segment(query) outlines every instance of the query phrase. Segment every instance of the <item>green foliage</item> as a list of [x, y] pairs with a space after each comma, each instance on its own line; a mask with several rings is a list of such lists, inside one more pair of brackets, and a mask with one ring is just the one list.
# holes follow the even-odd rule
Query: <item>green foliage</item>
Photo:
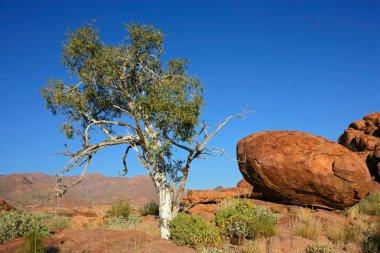
[[31, 232], [35, 232], [44, 235], [50, 235], [49, 231], [43, 224], [41, 218], [40, 218], [28, 213], [21, 213], [14, 211], [4, 212], [0, 212], [0, 243], [2, 244], [12, 239], [26, 235]]
[[[51, 79], [46, 87], [41, 90], [42, 95], [46, 101], [47, 108], [51, 110], [53, 114], [60, 113], [67, 116], [67, 120], [63, 126], [63, 130], [68, 138], [72, 138], [74, 133], [83, 133], [91, 118], [97, 120], [112, 120], [116, 118], [122, 118], [123, 114], [138, 120], [142, 120], [144, 124], [151, 123], [161, 134], [169, 135], [175, 140], [188, 141], [194, 134], [194, 128], [197, 124], [204, 101], [202, 96], [203, 92], [200, 80], [187, 76], [187, 59], [176, 59], [168, 61], [166, 67], [161, 63], [161, 59], [164, 36], [161, 31], [150, 25], [144, 25], [133, 23], [126, 26], [129, 36], [120, 46], [109, 46], [100, 40], [97, 30], [92, 23], [66, 34], [66, 40], [63, 44], [62, 62], [79, 81], [79, 85], [65, 85], [63, 81]], [[114, 106], [124, 108], [123, 112]], [[72, 124], [76, 121], [80, 124]]]
[[240, 219], [235, 219], [237, 220], [234, 220], [230, 223], [228, 223], [226, 229], [228, 232], [230, 237], [244, 238], [248, 237], [249, 233], [248, 225], [244, 220]]
[[363, 214], [371, 215], [380, 217], [380, 191], [370, 193], [365, 199], [363, 199], [357, 204], [359, 209], [359, 212]]
[[146, 203], [141, 210], [141, 215], [145, 216], [148, 215], [153, 215], [158, 216], [159, 214], [159, 206], [156, 202], [152, 201], [153, 202]]
[[64, 229], [70, 227], [71, 221], [69, 217], [63, 216], [57, 216], [55, 215], [51, 217], [47, 217], [44, 222], [44, 223], [48, 229]]
[[170, 229], [171, 239], [178, 245], [184, 245], [194, 247], [200, 245], [209, 246], [213, 246], [218, 244], [220, 240], [219, 233], [218, 229], [213, 225], [208, 223], [200, 216], [192, 216], [184, 213], [180, 213], [170, 222], [169, 231]]
[[107, 228], [111, 229], [120, 230], [125, 229], [133, 225], [140, 223], [141, 221], [139, 217], [135, 215], [131, 214], [127, 217], [121, 216], [113, 217], [107, 221]]
[[24, 243], [21, 253], [45, 253], [46, 251], [43, 245], [44, 234], [39, 233], [41, 232], [32, 231], [24, 236]]
[[110, 206], [112, 207], [107, 211], [107, 216], [110, 217], [121, 217], [128, 218], [131, 214], [131, 209], [129, 203], [123, 201], [119, 201], [117, 202]]
[[319, 242], [315, 242], [307, 246], [306, 253], [334, 253], [336, 252], [331, 245], [326, 245], [322, 244]]
[[220, 208], [216, 213], [214, 218], [214, 222], [217, 227], [222, 231], [222, 233], [228, 236], [239, 237], [243, 236], [248, 239], [255, 238], [262, 236], [271, 236], [275, 234], [275, 227], [278, 221], [278, 217], [267, 208], [253, 205], [248, 202], [244, 201], [240, 201], [233, 205], [229, 206]]
[[377, 231], [377, 232], [369, 236], [364, 244], [364, 252], [369, 253], [376, 253], [380, 252], [380, 231]]

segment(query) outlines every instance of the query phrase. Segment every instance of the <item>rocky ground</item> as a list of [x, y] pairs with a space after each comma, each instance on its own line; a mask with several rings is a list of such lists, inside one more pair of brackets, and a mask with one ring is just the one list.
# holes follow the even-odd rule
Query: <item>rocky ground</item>
[[[253, 252], [292, 253], [306, 252], [307, 247], [317, 241], [323, 244], [332, 246], [336, 252], [349, 252], [356, 253], [365, 252], [360, 241], [360, 235], [356, 235], [359, 239], [355, 240], [338, 242], [334, 240], [334, 233], [347, 229], [349, 224], [359, 224], [367, 228], [378, 222], [373, 217], [357, 213], [354, 208], [347, 211], [331, 211], [320, 209], [312, 209], [299, 206], [278, 204], [257, 199], [244, 199], [258, 206], [265, 206], [278, 215], [279, 220], [276, 229], [276, 233], [273, 237], [247, 240], [241, 245], [233, 245], [227, 240], [215, 248], [196, 249], [188, 247], [180, 247], [169, 241], [159, 239], [159, 218], [151, 215], [141, 217], [141, 223], [119, 231], [105, 227], [107, 220], [104, 216], [109, 207], [108, 205], [88, 207], [82, 207], [70, 209], [66, 208], [60, 208], [56, 210], [59, 215], [69, 217], [71, 222], [69, 227], [62, 230], [58, 229], [53, 230], [54, 234], [43, 241], [48, 252], [155, 252], [232, 252]], [[188, 205], [187, 212], [196, 213], [203, 216], [208, 220], [212, 220], [213, 214], [222, 203], [213, 203], [212, 195], [208, 195], [208, 204], [194, 204], [194, 198], [192, 205]], [[0, 252], [17, 252], [23, 246], [23, 238], [18, 238], [0, 246]], [[34, 208], [32, 212], [43, 213], [50, 213], [55, 210], [48, 208]], [[303, 228], [304, 231], [296, 232], [306, 219], [312, 226]], [[192, 196], [205, 195], [203, 191], [194, 191]], [[195, 209], [193, 207], [203, 205], [203, 209]], [[229, 200], [220, 199], [221, 202]], [[218, 191], [207, 191], [214, 193]], [[138, 213], [136, 208], [135, 213]]]
[[[48, 252], [216, 252], [298, 253], [341, 252], [355, 253], [380, 252], [380, 152], [380, 112], [364, 115], [363, 119], [351, 123], [336, 143], [310, 134], [293, 131], [269, 131], [254, 134], [243, 139], [238, 143], [237, 152], [240, 170], [246, 180], [242, 180], [233, 188], [218, 187], [213, 190], [189, 190], [183, 200], [183, 212], [204, 217], [206, 221], [212, 222], [215, 212], [229, 201], [247, 201], [256, 206], [264, 206], [277, 215], [278, 219], [274, 236], [238, 241], [222, 238], [221, 243], [215, 247], [198, 246], [194, 248], [178, 246], [171, 242], [159, 238], [159, 218], [154, 216], [141, 216], [141, 222], [122, 229], [109, 226], [109, 220], [105, 215], [111, 203], [119, 199], [118, 193], [128, 193], [130, 203], [134, 206], [134, 214], [139, 216], [139, 208], [145, 203], [158, 198], [149, 178], [141, 176], [130, 179], [120, 178], [107, 178], [100, 175], [89, 175], [90, 179], [75, 190], [59, 205], [46, 201], [48, 197], [47, 187], [53, 189], [50, 176], [36, 173], [0, 176], [0, 196], [8, 201], [0, 200], [0, 210], [8, 212], [15, 209], [47, 215], [53, 213], [69, 221], [69, 225], [62, 229], [52, 229], [53, 236], [44, 239], [44, 245]], [[23, 239], [17, 238], [0, 246], [0, 252], [18, 252], [23, 245]], [[74, 182], [76, 178], [66, 178]]]

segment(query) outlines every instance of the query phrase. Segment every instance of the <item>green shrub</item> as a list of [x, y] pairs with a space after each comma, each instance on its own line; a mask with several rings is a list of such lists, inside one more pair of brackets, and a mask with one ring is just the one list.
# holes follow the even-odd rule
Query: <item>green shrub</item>
[[278, 221], [278, 217], [268, 209], [266, 207], [256, 206], [244, 201], [235, 202], [236, 204], [232, 205], [228, 205], [219, 209], [216, 213], [213, 221], [223, 234], [232, 237], [239, 237], [243, 236], [248, 239], [256, 238], [262, 236], [271, 236], [275, 234], [275, 227]]
[[142, 209], [141, 210], [141, 215], [145, 216], [148, 215], [153, 215], [158, 216], [159, 214], [159, 206], [156, 202], [152, 201], [153, 202], [146, 203]]
[[248, 224], [247, 222], [241, 219], [235, 219], [237, 220], [233, 220], [231, 223], [227, 224], [227, 226], [226, 228], [230, 237], [244, 238], [248, 237], [249, 233]]
[[315, 242], [307, 246], [306, 253], [335, 253], [336, 251], [329, 245], [325, 245], [318, 242]]
[[117, 217], [121, 216], [125, 218], [127, 218], [130, 216], [131, 212], [131, 208], [128, 202], [120, 201], [115, 203], [111, 206], [111, 207], [107, 212], [107, 216], [110, 217]]
[[52, 216], [46, 218], [44, 223], [48, 229], [64, 229], [70, 227], [71, 221], [69, 217], [63, 216]]
[[364, 252], [369, 253], [376, 253], [380, 252], [380, 233], [378, 230], [378, 232], [373, 234], [368, 237], [364, 244]]
[[369, 215], [380, 216], [380, 191], [376, 191], [369, 194], [366, 198], [361, 200], [358, 204], [359, 210], [360, 213]]
[[20, 253], [45, 253], [46, 251], [43, 245], [43, 241], [44, 235], [38, 232], [34, 231], [32, 231], [24, 236], [24, 242], [23, 247]]
[[171, 235], [171, 239], [178, 245], [184, 245], [194, 247], [201, 245], [208, 246], [213, 246], [218, 244], [220, 240], [219, 233], [218, 229], [213, 225], [208, 223], [200, 216], [193, 216], [183, 213], [179, 213], [170, 223], [169, 230]]
[[107, 224], [107, 228], [111, 229], [120, 230], [125, 229], [135, 224], [137, 224], [141, 222], [140, 218], [138, 216], [131, 214], [126, 218], [122, 216], [114, 217], [108, 220]]
[[41, 218], [40, 218], [28, 213], [22, 213], [14, 211], [10, 211], [6, 212], [2, 211], [4, 212], [0, 212], [0, 243], [2, 244], [12, 239], [26, 235], [34, 231], [42, 235], [50, 235], [49, 231], [43, 224]]

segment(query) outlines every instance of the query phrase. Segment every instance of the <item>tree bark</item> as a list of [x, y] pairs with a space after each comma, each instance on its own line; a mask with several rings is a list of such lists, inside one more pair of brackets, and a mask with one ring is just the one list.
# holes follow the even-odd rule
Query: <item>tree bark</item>
[[169, 224], [173, 217], [172, 214], [172, 197], [169, 188], [166, 184], [166, 177], [164, 173], [156, 173], [160, 175], [156, 175], [161, 179], [156, 183], [158, 183], [157, 187], [159, 198], [159, 208], [160, 228], [160, 232], [161, 238], [166, 239], [170, 239]]

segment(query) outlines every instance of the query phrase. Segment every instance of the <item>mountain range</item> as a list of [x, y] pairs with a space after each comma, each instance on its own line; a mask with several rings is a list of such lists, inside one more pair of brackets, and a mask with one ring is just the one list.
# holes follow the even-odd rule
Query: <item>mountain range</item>
[[[86, 174], [82, 182], [71, 188], [67, 192], [59, 201], [62, 207], [75, 207], [95, 205], [107, 205], [119, 200], [125, 200], [134, 205], [142, 205], [148, 202], [158, 200], [157, 195], [152, 182], [148, 176], [141, 175], [130, 178], [122, 177], [107, 177], [100, 174]], [[57, 177], [41, 173], [18, 173], [0, 176], [0, 199], [3, 199], [17, 208], [25, 208], [37, 206], [56, 206], [58, 200], [55, 196], [57, 192], [55, 189], [55, 184]], [[79, 176], [64, 176], [64, 183], [69, 185], [79, 180]]]

